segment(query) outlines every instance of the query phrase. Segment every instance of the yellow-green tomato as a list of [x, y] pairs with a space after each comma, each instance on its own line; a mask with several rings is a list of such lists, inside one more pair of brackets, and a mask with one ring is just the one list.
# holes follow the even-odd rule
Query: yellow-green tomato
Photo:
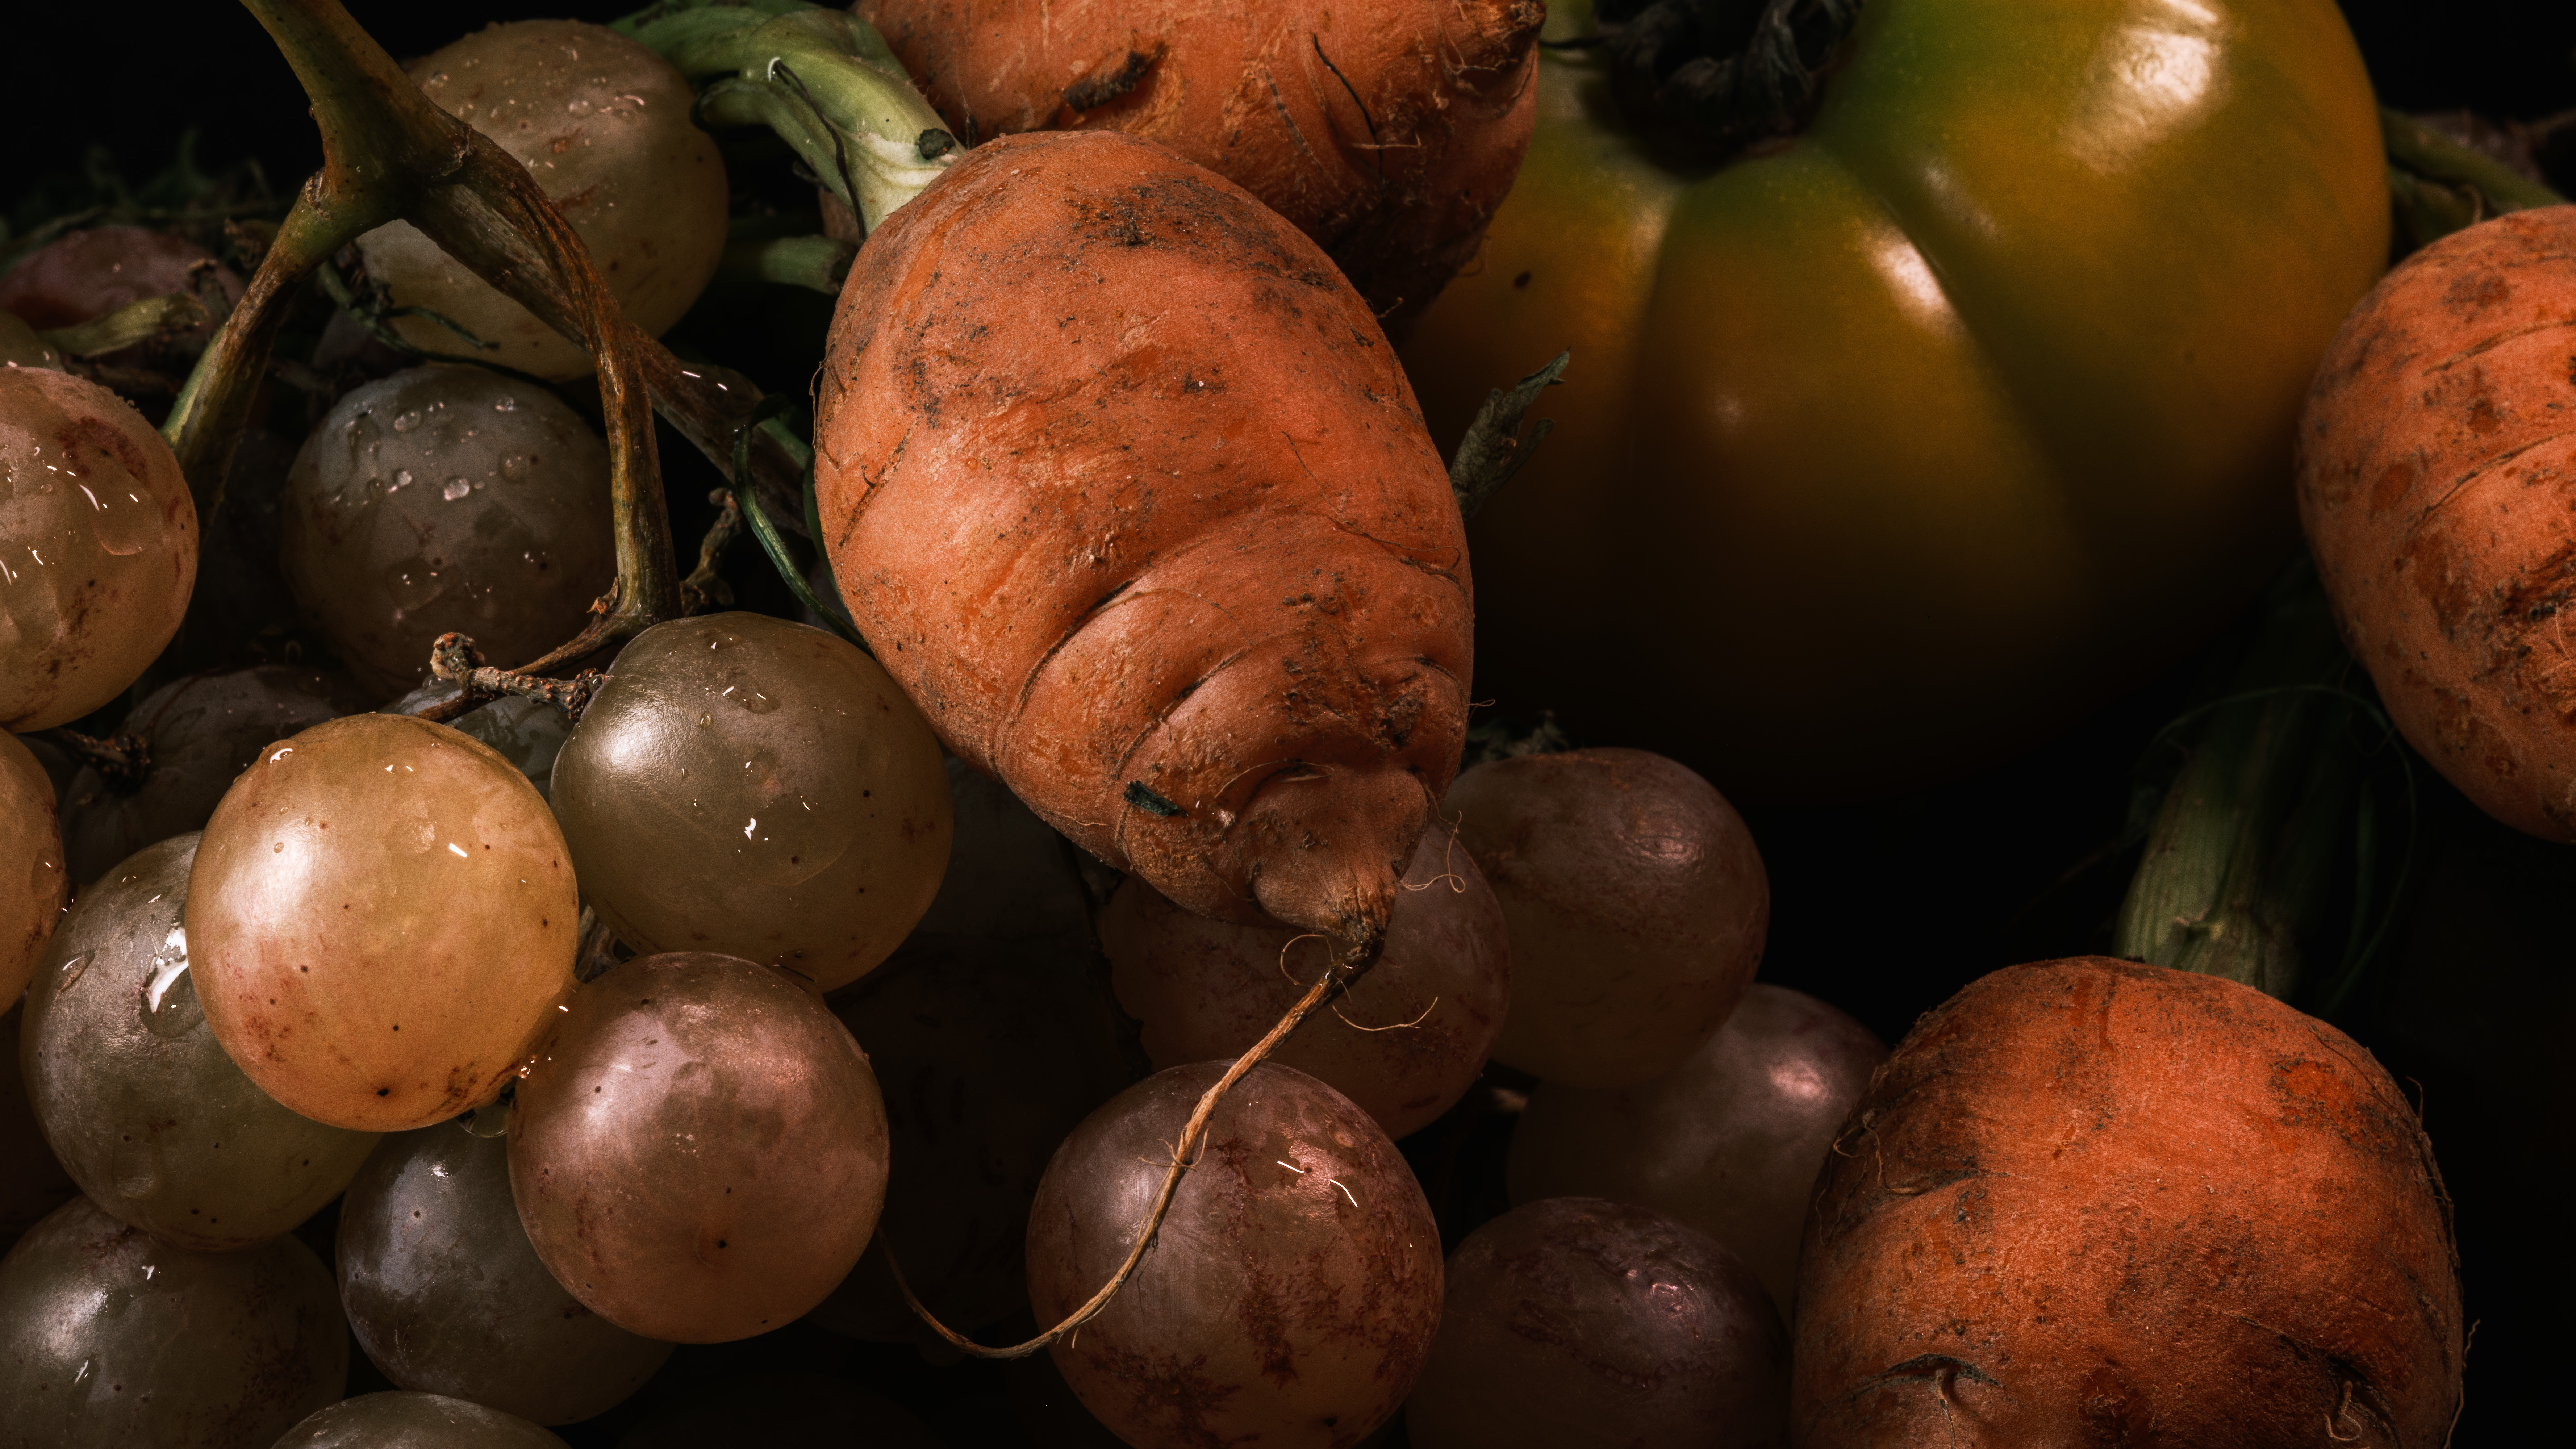
[[[2333, 0], [1869, 0], [1800, 131], [1716, 166], [1688, 167], [1619, 117], [1597, 49], [1546, 54], [1534, 144], [1477, 264], [1449, 286], [1403, 352], [1434, 433], [1452, 442], [1489, 388], [1570, 346], [1572, 369], [1536, 408], [1557, 430], [1470, 528], [1479, 602], [1478, 689], [1560, 712], [1578, 735], [1675, 754], [1738, 795], [1807, 798], [1863, 794], [1958, 771], [2015, 749], [2186, 651], [2256, 590], [2296, 538], [2288, 469], [2293, 424], [2308, 378], [2339, 320], [2383, 268], [2389, 218], [2373, 95]], [[1586, 7], [1558, 5], [1549, 32], [1560, 39], [1592, 28]]]

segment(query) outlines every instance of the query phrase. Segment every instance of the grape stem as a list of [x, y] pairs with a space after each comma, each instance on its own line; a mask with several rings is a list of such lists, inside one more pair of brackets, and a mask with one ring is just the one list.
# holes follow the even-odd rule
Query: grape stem
[[940, 1337], [971, 1357], [1004, 1360], [1026, 1357], [1077, 1331], [1101, 1313], [1140, 1264], [1155, 1241], [1183, 1180], [1198, 1158], [1213, 1114], [1230, 1089], [1271, 1053], [1313, 1013], [1343, 993], [1374, 964], [1384, 941], [1382, 927], [1328, 968], [1262, 1038], [1241, 1055], [1223, 1077], [1201, 1095], [1175, 1143], [1172, 1158], [1155, 1199], [1126, 1258], [1094, 1296], [1053, 1327], [1024, 1342], [1004, 1347], [981, 1345], [941, 1323], [913, 1292], [880, 1225], [876, 1240], [892, 1277], [909, 1308]]
[[[214, 516], [234, 450], [250, 419], [275, 341], [308, 277], [365, 232], [395, 220], [410, 220], [452, 257], [594, 355], [609, 440], [617, 575], [610, 592], [579, 635], [520, 671], [535, 675], [594, 654], [680, 612], [679, 577], [655, 450], [652, 408], [719, 467], [728, 467], [762, 391], [738, 375], [707, 365], [689, 366], [626, 321], [579, 239], [522, 166], [495, 143], [430, 102], [337, 0], [242, 0], [278, 45], [307, 91], [324, 142], [325, 166], [304, 184], [237, 306], [200, 357], [162, 428], [182, 464], [201, 518]], [[755, 485], [780, 517], [796, 518], [803, 461], [773, 429], [760, 429], [748, 451]]]
[[720, 513], [701, 540], [697, 565], [681, 582], [680, 589], [684, 613], [693, 616], [732, 606], [735, 600], [730, 585], [722, 578], [719, 569], [723, 555], [741, 537], [746, 527], [739, 502], [731, 489], [721, 488], [711, 491], [708, 501], [720, 505]]
[[108, 787], [121, 793], [130, 793], [139, 788], [148, 775], [151, 765], [148, 739], [139, 733], [121, 730], [103, 738], [86, 735], [64, 726], [38, 732], [37, 737], [47, 739], [80, 759], [87, 766], [96, 772]]
[[439, 721], [452, 719], [504, 695], [529, 698], [559, 708], [571, 722], [578, 722], [584, 710], [611, 677], [596, 670], [584, 670], [567, 679], [542, 678], [526, 671], [512, 671], [489, 667], [469, 636], [451, 631], [436, 638], [431, 648], [431, 672], [436, 678], [461, 684], [462, 693], [417, 711], [417, 715]]

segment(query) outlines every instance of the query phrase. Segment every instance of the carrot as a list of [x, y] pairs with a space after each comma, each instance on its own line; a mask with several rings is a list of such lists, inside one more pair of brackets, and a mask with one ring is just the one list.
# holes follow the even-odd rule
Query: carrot
[[2345, 321], [2315, 379], [2299, 435], [2298, 487], [2302, 519], [2347, 646], [2369, 672], [2399, 730], [2456, 786], [2498, 820], [2545, 839], [2576, 842], [2576, 657], [2567, 640], [2568, 608], [2576, 598], [2576, 435], [2567, 424], [2572, 365], [2567, 330], [2576, 320], [2576, 208], [2556, 206], [2508, 215], [2448, 236], [2390, 272]]
[[998, 0], [862, 0], [852, 8], [877, 27], [955, 133], [969, 143], [1000, 134], [1062, 128], [1113, 130], [1149, 139], [1240, 184], [1322, 244], [1379, 313], [1417, 314], [1479, 246], [1487, 221], [1513, 182], [1535, 124], [1535, 42], [1546, 15], [1541, 0], [1389, 0], [1338, 8], [1319, 0], [1121, 5], [1102, 0], [1059, 0], [1043, 8]]
[[1876, 1073], [1833, 1146], [1811, 1203], [1798, 1290], [1791, 1438], [1804, 1446], [1917, 1443], [2250, 1446], [2338, 1443], [2436, 1449], [2460, 1405], [2465, 1324], [2447, 1195], [2417, 1115], [2385, 1070], [2346, 1035], [2251, 988], [2221, 978], [2096, 957], [2011, 967], [1980, 979], [1920, 1021]]
[[1401, 873], [1461, 755], [1470, 663], [1470, 588], [1461, 516], [1405, 378], [1366, 304], [1311, 242], [1237, 186], [1150, 144], [1110, 132], [1008, 136], [975, 149], [868, 240], [842, 295], [819, 388], [817, 486], [821, 527], [851, 616], [951, 751], [1007, 784], [1050, 825], [1185, 908], [1223, 920], [1280, 922], [1335, 936], [1355, 963], [1375, 953]]

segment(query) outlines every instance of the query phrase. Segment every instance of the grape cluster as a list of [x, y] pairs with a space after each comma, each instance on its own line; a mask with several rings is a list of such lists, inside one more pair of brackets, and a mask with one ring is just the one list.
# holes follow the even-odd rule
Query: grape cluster
[[[1764, 1442], [1786, 1409], [1783, 1339], [1807, 1184], [1880, 1048], [1824, 1004], [1749, 982], [1763, 946], [1768, 883], [1742, 819], [1674, 761], [1623, 749], [1525, 755], [1466, 771], [1406, 862], [1381, 949], [1257, 1065], [1231, 1072], [1333, 970], [1347, 942], [1194, 914], [1085, 853], [996, 781], [951, 756], [893, 673], [839, 632], [749, 608], [662, 620], [594, 657], [606, 677], [571, 708], [457, 682], [455, 634], [504, 671], [570, 639], [618, 585], [607, 448], [599, 433], [585, 356], [403, 222], [334, 260], [353, 295], [294, 386], [315, 388], [275, 506], [274, 555], [223, 563], [259, 586], [197, 591], [199, 490], [150, 421], [47, 338], [127, 301], [97, 277], [238, 300], [240, 282], [191, 244], [132, 228], [81, 231], [0, 279], [0, 785], [0, 1444], [537, 1446], [617, 1424], [626, 1445], [941, 1440], [900, 1404], [788, 1349], [710, 1379], [713, 1345], [855, 1340], [918, 1347], [934, 1363], [1010, 1340], [1041, 1352], [1000, 1370], [1021, 1431], [1040, 1442], [1360, 1444], [1405, 1415], [1424, 1444]], [[422, 92], [508, 149], [557, 200], [629, 318], [658, 334], [696, 303], [727, 236], [727, 172], [669, 61], [600, 26], [495, 26], [412, 65]], [[1460, 1181], [1512, 1120], [1508, 1215]]]

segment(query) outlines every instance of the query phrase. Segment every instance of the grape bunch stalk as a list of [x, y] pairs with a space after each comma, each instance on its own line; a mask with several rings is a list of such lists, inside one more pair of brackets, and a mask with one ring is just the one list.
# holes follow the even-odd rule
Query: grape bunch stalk
[[[1467, 1209], [1443, 1166], [1529, 1069], [1613, 1087], [1671, 1071], [1726, 1018], [1759, 959], [1768, 889], [1743, 821], [1697, 775], [1636, 751], [1461, 773], [1473, 644], [1464, 518], [1527, 458], [1526, 412], [1566, 357], [1497, 393], [1452, 461], [1442, 459], [1365, 293], [1301, 220], [1240, 178], [1116, 128], [1013, 132], [964, 145], [914, 86], [905, 56], [866, 20], [798, 0], [664, 0], [615, 25], [501, 24], [398, 66], [334, 0], [247, 0], [313, 103], [326, 158], [232, 289], [191, 261], [198, 312], [150, 298], [112, 325], [1, 337], [0, 403], [16, 393], [65, 441], [16, 453], [0, 431], [0, 486], [42, 468], [121, 491], [39, 491], [0, 541], [74, 542], [73, 569], [37, 580], [58, 640], [92, 629], [123, 652], [61, 649], [0, 687], [0, 879], [30, 879], [29, 908], [0, 920], [24, 1100], [0, 1097], [0, 1150], [60, 1167], [0, 1199], [0, 1434], [212, 1443], [551, 1443], [690, 1359], [799, 1324], [1001, 1366], [1136, 1445], [1260, 1438], [1349, 1449], [1402, 1412], [1440, 1341], [1509, 1311], [1454, 1290], [1444, 1254], [1491, 1205]], [[659, 336], [712, 278], [803, 286], [838, 305], [809, 411]], [[713, 132], [763, 127], [837, 234], [745, 236]], [[1432, 123], [1315, 55], [1379, 147], [1381, 120], [1427, 128], [1376, 186], [1454, 255], [1483, 222], [1426, 179]], [[1534, 6], [1477, 5], [1484, 187], [1515, 146], [1508, 72], [1528, 59]], [[156, 431], [78, 350], [211, 328]], [[682, 579], [656, 418], [727, 483], [696, 570]], [[230, 658], [191, 593], [290, 606], [297, 633], [255, 670], [179, 667]], [[286, 1345], [255, 1395], [217, 1371], [251, 1349], [209, 1336], [203, 1372], [153, 1379], [216, 1319]], [[810, 622], [731, 604], [723, 554], [744, 533]], [[1637, 1212], [1654, 1263], [1748, 1279], [1725, 1249]], [[62, 1396], [91, 1377], [154, 1394], [112, 1423]], [[344, 1399], [349, 1363], [329, 1307], [395, 1390]], [[308, 398], [299, 448], [266, 431], [281, 378]], [[325, 298], [336, 308], [309, 365], [273, 355]], [[1118, 94], [1147, 98], [1190, 46], [1126, 65]], [[1591, 1294], [1613, 1339], [1666, 1300]], [[1786, 1394], [1768, 1358], [1738, 1366], [1747, 1404]], [[1760, 1323], [1681, 1353], [1742, 1358]], [[1527, 1393], [1593, 1361], [1533, 1361]], [[658, 1427], [729, 1421], [724, 1395]]]

